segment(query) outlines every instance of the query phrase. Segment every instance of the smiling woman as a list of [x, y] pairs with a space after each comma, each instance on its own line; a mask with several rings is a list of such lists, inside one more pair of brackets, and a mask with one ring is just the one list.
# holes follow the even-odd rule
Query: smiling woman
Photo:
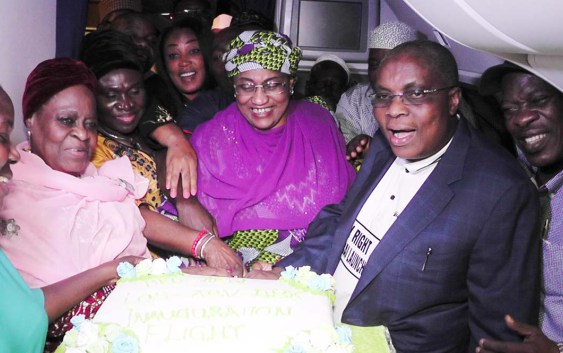
[[161, 34], [156, 63], [159, 72], [167, 85], [169, 93], [174, 102], [174, 107], [169, 107], [179, 126], [186, 132], [191, 134], [197, 125], [210, 119], [219, 111], [223, 109], [232, 102], [232, 98], [223, 91], [215, 89], [216, 83], [210, 71], [210, 65], [212, 34], [208, 27], [196, 18], [189, 17], [174, 23]]
[[304, 239], [307, 225], [324, 205], [340, 201], [354, 177], [353, 169], [345, 160], [344, 141], [329, 112], [317, 104], [292, 100], [294, 77], [302, 53], [284, 35], [267, 31], [245, 31], [231, 41], [225, 57], [228, 76], [234, 79], [236, 102], [196, 129], [192, 138], [193, 145], [198, 153], [199, 163], [198, 179], [200, 200], [216, 218], [220, 235], [226, 237], [235, 233], [230, 245], [242, 252], [247, 264], [258, 259], [273, 262], [290, 253], [295, 245]]
[[[8, 185], [8, 194], [4, 197], [0, 217], [4, 220], [0, 240], [0, 246], [30, 288], [44, 288], [45, 307], [51, 321], [55, 320], [50, 329], [50, 336], [60, 336], [69, 325], [69, 318], [78, 312], [92, 317], [112, 288], [110, 284], [116, 278], [115, 267], [120, 260], [130, 255], [148, 258], [149, 254], [142, 232], [144, 223], [133, 199], [145, 194], [147, 186], [146, 180], [134, 176], [129, 162], [125, 159], [115, 160], [98, 171], [90, 162], [96, 143], [97, 116], [95, 98], [96, 78], [82, 62], [66, 58], [43, 61], [29, 74], [23, 97], [24, 121], [29, 130], [29, 140], [16, 146], [21, 159], [11, 166], [13, 176]], [[72, 289], [61, 291], [56, 283], [65, 283]], [[80, 301], [85, 301], [71, 310], [67, 311]]]
[[56, 94], [33, 116], [26, 120], [26, 124], [33, 139], [30, 140], [31, 150], [40, 157], [50, 166], [56, 170], [77, 176], [84, 173], [95, 148], [97, 121], [94, 103], [91, 90], [81, 85], [76, 85], [67, 88]]
[[[98, 109], [112, 113], [100, 115], [100, 124], [114, 131], [118, 131], [124, 134], [129, 134], [133, 132], [137, 126], [144, 110], [146, 99], [145, 90], [143, 86], [143, 79], [141, 71], [123, 68], [112, 71], [100, 78], [97, 97]], [[128, 100], [120, 101], [123, 96], [129, 97]]]
[[163, 191], [162, 182], [158, 183], [161, 170], [158, 166], [155, 152], [144, 144], [136, 129], [140, 119], [144, 112], [147, 101], [142, 76], [142, 69], [135, 54], [135, 47], [130, 38], [117, 32], [108, 31], [90, 34], [84, 46], [82, 58], [87, 65], [91, 67], [98, 80], [98, 87], [96, 95], [98, 116], [100, 123], [98, 129], [97, 146], [93, 161], [96, 166], [101, 167], [109, 161], [124, 156], [129, 159], [135, 172], [146, 178], [149, 182], [148, 192], [137, 201], [146, 224], [144, 234], [155, 251], [162, 255], [166, 250], [186, 257], [196, 257], [206, 260], [209, 265], [224, 268], [238, 269], [242, 275], [241, 262], [231, 249], [219, 240], [210, 238], [205, 253], [201, 250], [197, 253], [198, 235], [206, 227], [212, 235], [213, 227], [213, 220], [209, 215], [193, 197], [187, 200], [180, 198], [174, 203]]

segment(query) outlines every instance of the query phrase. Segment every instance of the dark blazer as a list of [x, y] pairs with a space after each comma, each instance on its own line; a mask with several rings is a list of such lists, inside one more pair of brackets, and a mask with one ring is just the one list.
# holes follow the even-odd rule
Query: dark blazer
[[[517, 319], [533, 324], [537, 323], [540, 270], [540, 241], [537, 230], [539, 203], [536, 190], [513, 157], [471, 128], [461, 119], [452, 142], [434, 170], [374, 250], [343, 313], [342, 322], [362, 326], [387, 325], [398, 352], [473, 352], [480, 338], [520, 340], [519, 336], [507, 328], [503, 320], [504, 314], [511, 314]], [[319, 273], [334, 273], [356, 216], [395, 158], [385, 138], [378, 132], [372, 141], [369, 153], [354, 184], [341, 204], [326, 206], [310, 225], [306, 241], [277, 265], [310, 266]], [[429, 246], [433, 251], [426, 261], [426, 256]]]

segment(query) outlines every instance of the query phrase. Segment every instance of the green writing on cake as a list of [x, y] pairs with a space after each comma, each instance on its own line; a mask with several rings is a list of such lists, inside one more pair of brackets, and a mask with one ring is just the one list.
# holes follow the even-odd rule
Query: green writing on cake
[[295, 299], [300, 297], [304, 293], [289, 289], [288, 290], [284, 289], [264, 289], [256, 288], [254, 294], [258, 298], [281, 299]]
[[292, 313], [291, 307], [271, 306], [257, 306], [245, 307], [223, 306], [218, 305], [214, 306], [195, 308], [184, 308], [164, 310], [144, 311], [140, 309], [129, 311], [129, 325], [134, 325], [138, 323], [161, 322], [165, 322], [173, 320], [199, 320], [203, 319], [207, 320], [218, 319], [238, 319], [242, 320], [259, 319], [269, 319], [277, 317], [289, 317]]
[[230, 298], [236, 296], [240, 294], [240, 290], [238, 289], [207, 289], [203, 290], [194, 290], [190, 295], [190, 297], [195, 298], [204, 298], [215, 297]]
[[240, 338], [241, 327], [237, 325], [202, 325], [186, 326], [159, 324], [146, 325], [146, 329], [141, 336], [144, 340], [149, 341], [176, 342], [189, 342], [198, 341], [202, 342], [225, 341], [231, 340], [235, 341]]

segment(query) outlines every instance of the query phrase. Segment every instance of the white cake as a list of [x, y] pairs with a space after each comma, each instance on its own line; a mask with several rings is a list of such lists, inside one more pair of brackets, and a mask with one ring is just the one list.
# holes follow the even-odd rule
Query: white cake
[[276, 281], [199, 276], [180, 274], [131, 281], [120, 283], [107, 299], [95, 317], [94, 322], [117, 323], [134, 331], [138, 337], [142, 353], [172, 352], [238, 352], [255, 353], [272, 352], [283, 347], [288, 338], [302, 331], [332, 324], [331, 304], [328, 297], [299, 290], [284, 282]]
[[[333, 280], [331, 276], [325, 275], [320, 276], [304, 268], [298, 269], [288, 268], [280, 281], [186, 275], [180, 272], [164, 274], [166, 267], [161, 260], [156, 271], [144, 265], [130, 268], [134, 274], [120, 280], [114, 291], [110, 294], [92, 321], [78, 318], [74, 332], [67, 333], [66, 341], [58, 352], [73, 351], [90, 352], [86, 347], [94, 343], [92, 336], [98, 335], [97, 346], [103, 340], [108, 352], [118, 351], [111, 345], [121, 344], [120, 352], [160, 353], [199, 352], [257, 353], [298, 351], [305, 352], [325, 352], [331, 347], [333, 352], [352, 352], [353, 346], [342, 330], [335, 330], [332, 319]], [[115, 342], [116, 326], [135, 338], [120, 336], [119, 342]], [[93, 325], [99, 327], [95, 334], [91, 333]], [[80, 343], [82, 350], [74, 350]]]
[[283, 271], [279, 281], [185, 275], [179, 268], [181, 262], [176, 256], [169, 259], [144, 260], [135, 266], [122, 262], [117, 269], [121, 279], [116, 288], [108, 297], [93, 320], [86, 320], [80, 315], [70, 319], [74, 326], [65, 336], [62, 344], [57, 348], [56, 353], [157, 353], [193, 352], [212, 353], [218, 352], [241, 353], [395, 353], [388, 330], [384, 326], [362, 327], [343, 325], [333, 326], [332, 304], [334, 299], [334, 279], [328, 274], [317, 275], [307, 267], [296, 269], [290, 266]]

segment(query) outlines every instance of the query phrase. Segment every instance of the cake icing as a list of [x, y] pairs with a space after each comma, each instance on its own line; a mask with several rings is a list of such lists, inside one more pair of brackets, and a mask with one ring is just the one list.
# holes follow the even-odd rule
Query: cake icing
[[116, 324], [96, 323], [90, 320], [85, 320], [84, 315], [79, 315], [70, 319], [74, 327], [65, 334], [62, 344], [56, 349], [55, 353], [139, 353], [139, 342], [136, 334], [129, 329]]
[[135, 333], [142, 353], [169, 352], [233, 352], [255, 353], [276, 352], [352, 352], [353, 347], [347, 337], [346, 329], [335, 330], [332, 319], [332, 304], [334, 283], [331, 276], [325, 275], [319, 276], [306, 267], [298, 269], [288, 268], [279, 281], [238, 278], [230, 278], [188, 275], [176, 270], [174, 265], [169, 262], [160, 261], [156, 266], [145, 260], [142, 266], [121, 266], [120, 273], [127, 273], [108, 297], [94, 318], [95, 323], [116, 324]]

